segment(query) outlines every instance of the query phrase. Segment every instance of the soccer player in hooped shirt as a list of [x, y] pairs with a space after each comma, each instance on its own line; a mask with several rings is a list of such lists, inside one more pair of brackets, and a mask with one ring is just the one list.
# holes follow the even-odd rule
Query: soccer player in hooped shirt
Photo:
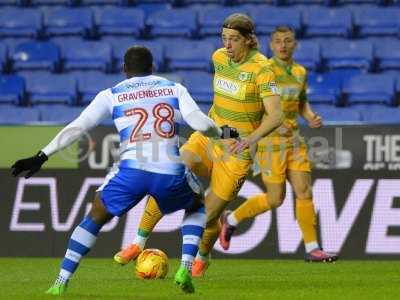
[[[178, 139], [178, 124], [183, 120], [192, 128], [211, 138], [219, 139], [224, 131], [225, 135], [236, 134], [233, 128], [220, 129], [212, 120], [202, 113], [185, 88], [181, 85], [160, 77], [152, 75], [153, 58], [151, 52], [145, 47], [135, 46], [126, 51], [124, 59], [124, 70], [128, 78], [113, 87], [100, 92], [78, 118], [65, 127], [54, 139], [35, 156], [17, 161], [12, 167], [14, 177], [24, 171], [28, 171], [25, 177], [29, 177], [39, 170], [48, 157], [74, 142], [86, 131], [92, 128], [111, 115], [120, 136], [120, 161], [117, 168], [110, 171], [103, 184], [98, 190], [90, 212], [74, 230], [68, 244], [60, 272], [55, 282], [46, 293], [53, 295], [60, 295], [64, 293], [68, 283], [82, 259], [94, 245], [99, 232], [103, 225], [115, 216], [121, 216], [133, 207], [146, 195], [152, 195], [162, 213], [166, 214], [185, 208], [185, 213], [181, 229], [183, 237], [181, 265], [175, 276], [175, 281], [184, 292], [195, 292], [191, 277], [191, 269], [205, 225], [206, 217], [203, 203], [195, 192], [201, 190], [196, 179], [179, 158]], [[153, 149], [156, 142], [158, 149], [157, 157], [153, 157]]]
[[[223, 48], [216, 50], [212, 57], [215, 71], [214, 78], [214, 100], [208, 116], [219, 125], [227, 124], [238, 129], [242, 140], [231, 148], [232, 153], [240, 153], [236, 155], [226, 155], [219, 142], [209, 138], [198, 132], [193, 133], [186, 144], [181, 147], [181, 154], [185, 163], [197, 175], [210, 177], [210, 188], [205, 200], [207, 219], [206, 227], [193, 268], [192, 276], [202, 276], [209, 265], [209, 255], [219, 234], [220, 228], [219, 218], [226, 207], [236, 196], [244, 182], [252, 161], [249, 150], [249, 146], [255, 145], [259, 139], [271, 132], [282, 123], [282, 114], [279, 95], [276, 90], [275, 77], [265, 56], [258, 51], [258, 42], [255, 34], [253, 21], [247, 15], [239, 14], [234, 14], [227, 17], [224, 21], [222, 31]], [[150, 198], [148, 202], [134, 242], [116, 254], [114, 258], [119, 264], [125, 264], [136, 258], [143, 249], [150, 233], [162, 216], [154, 200]]]
[[311, 128], [318, 128], [322, 126], [322, 118], [312, 110], [306, 98], [307, 80], [306, 69], [293, 60], [293, 56], [296, 46], [295, 33], [290, 27], [280, 26], [275, 29], [271, 36], [270, 46], [274, 55], [270, 60], [281, 96], [282, 109], [284, 114], [284, 122], [281, 127], [274, 131], [258, 143], [257, 156], [256, 162], [259, 166], [264, 184], [268, 193], [261, 194], [252, 196], [233, 212], [224, 212], [222, 219], [222, 228], [219, 238], [221, 246], [226, 250], [229, 248], [232, 235], [239, 223], [246, 219], [252, 218], [264, 212], [280, 206], [285, 198], [286, 178], [292, 184], [296, 198], [296, 218], [303, 235], [306, 253], [305, 261], [322, 262], [334, 262], [339, 256], [321, 250], [317, 241], [316, 226], [316, 219], [312, 195], [310, 169], [310, 164], [307, 154], [307, 148], [303, 138], [299, 134], [297, 118], [298, 113], [306, 120]]

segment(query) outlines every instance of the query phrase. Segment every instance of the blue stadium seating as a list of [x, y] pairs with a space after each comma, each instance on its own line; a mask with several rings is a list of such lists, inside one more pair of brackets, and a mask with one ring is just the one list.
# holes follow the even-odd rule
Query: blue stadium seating
[[151, 14], [147, 19], [146, 23], [149, 27], [150, 31], [150, 35], [154, 37], [167, 36], [171, 36], [192, 37], [197, 34], [197, 16], [195, 11], [191, 9], [185, 8], [169, 10], [163, 10], [157, 11]]
[[357, 105], [357, 107], [361, 113], [363, 121], [373, 124], [396, 124], [400, 123], [400, 111], [398, 107], [389, 107], [381, 105], [380, 106], [376, 105], [367, 105], [360, 109]]
[[284, 0], [284, 3], [287, 4], [292, 5], [296, 4], [313, 5], [315, 6], [320, 5], [330, 5], [336, 0]]
[[347, 81], [344, 82], [342, 91], [346, 98], [349, 104], [375, 103], [379, 103], [389, 105], [395, 105], [395, 81], [393, 77], [389, 75], [375, 74], [365, 74], [354, 76]]
[[112, 49], [110, 44], [105, 42], [97, 41], [71, 41], [62, 44], [62, 57], [64, 61], [63, 66], [64, 70], [68, 71], [77, 70], [100, 70], [104, 72], [109, 72], [112, 68]]
[[182, 72], [177, 72], [183, 79], [182, 84], [187, 88], [189, 92], [192, 96], [195, 101], [199, 103], [211, 103], [213, 98], [213, 93], [212, 89], [213, 83], [213, 76], [209, 73], [200, 71], [196, 71], [188, 72], [180, 71]]
[[77, 81], [73, 75], [65, 74], [51, 74], [51, 73], [36, 71], [38, 72], [19, 72], [20, 75], [25, 78], [26, 86], [30, 104], [48, 103], [49, 104], [66, 104], [73, 105], [77, 103]]
[[314, 42], [311, 40], [298, 40], [298, 44], [296, 50], [294, 54], [294, 60], [300, 64], [304, 66], [309, 70], [313, 70], [313, 71], [317, 70], [320, 66], [321, 62], [321, 53], [319, 43]]
[[128, 5], [130, 2], [130, 0], [80, 0], [80, 2], [82, 5], [86, 5], [90, 6], [95, 5], [108, 5], [123, 6]]
[[307, 95], [310, 103], [329, 104], [338, 105], [340, 104], [341, 96], [341, 82], [334, 75], [329, 77], [329, 73], [325, 74], [310, 73], [308, 77], [308, 86]]
[[16, 46], [22, 43], [31, 41], [35, 41], [34, 39], [26, 38], [27, 37], [19, 38], [14, 38], [10, 37], [6, 38], [1, 38], [0, 36], [0, 44], [1, 44], [5, 45], [8, 50], [8, 54], [13, 53]]
[[34, 6], [40, 6], [44, 5], [48, 6], [57, 5], [61, 5], [68, 6], [78, 4], [80, 0], [27, 0], [25, 0], [29, 2], [30, 1], [30, 4]]
[[40, 10], [28, 8], [22, 8], [6, 7], [0, 9], [0, 37], [29, 37], [34, 38], [38, 36], [41, 32], [43, 26], [42, 21], [42, 15]]
[[286, 25], [292, 27], [296, 32], [300, 32], [301, 28], [301, 13], [299, 10], [289, 7], [280, 7], [264, 6], [260, 7], [256, 6], [247, 6], [250, 15], [253, 19], [256, 26], [256, 31], [258, 35], [266, 34], [270, 34], [274, 30], [276, 26], [281, 25]]
[[8, 61], [8, 49], [6, 45], [6, 44], [1, 43], [0, 46], [0, 74], [6, 68]]
[[113, 51], [114, 67], [114, 71], [118, 72], [122, 71], [123, 62], [125, 53], [128, 48], [134, 45], [141, 45], [149, 48], [153, 55], [153, 63], [155, 67], [156, 71], [164, 71], [164, 63], [165, 57], [164, 48], [163, 44], [153, 40], [138, 40], [130, 38], [122, 37], [115, 37], [107, 36], [101, 40], [108, 43], [112, 46]]
[[0, 0], [0, 6], [21, 6], [26, 4], [26, 1], [24, 0]]
[[238, 7], [221, 7], [223, 8], [209, 9], [205, 9], [200, 11], [198, 16], [199, 24], [199, 32], [200, 36], [215, 35], [221, 35], [221, 27], [225, 18], [234, 13], [247, 13], [247, 11]]
[[384, 0], [335, 0], [335, 3], [339, 5], [346, 4], [358, 5], [367, 4], [384, 4], [390, 1]]
[[0, 110], [0, 124], [9, 125], [14, 125], [28, 123], [36, 123], [40, 121], [40, 115], [38, 110], [34, 108], [30, 107], [29, 108], [25, 107], [20, 107], [9, 105], [1, 105]]
[[373, 60], [373, 46], [371, 42], [366, 40], [356, 41], [350, 40], [331, 39], [331, 40], [321, 43], [322, 55], [327, 68], [330, 69], [345, 68], [349, 69], [354, 68], [360, 68], [365, 70], [369, 70], [372, 68]]
[[23, 78], [19, 76], [15, 75], [0, 75], [0, 103], [12, 103], [18, 105], [23, 103], [23, 99], [25, 92], [25, 82]]
[[400, 8], [395, 8], [370, 7], [354, 11], [354, 18], [358, 31], [358, 35], [362, 37], [368, 36], [397, 35], [399, 31], [400, 25]]
[[133, 8], [119, 7], [111, 7], [109, 6], [105, 7], [97, 8], [95, 12], [95, 21], [99, 35], [126, 35], [138, 37], [142, 35], [145, 29], [144, 12], [141, 10]]
[[71, 74], [77, 79], [78, 85], [78, 91], [81, 97], [80, 102], [81, 105], [86, 105], [93, 100], [96, 95], [102, 90], [113, 87], [118, 83], [124, 80], [126, 78], [121, 74], [106, 74], [99, 72], [79, 72]]
[[44, 20], [46, 35], [49, 36], [79, 35], [81, 36], [88, 37], [93, 35], [93, 29], [94, 25], [93, 14], [92, 10], [88, 8], [78, 8], [59, 7], [55, 8], [48, 9], [44, 11]]
[[305, 36], [309, 37], [322, 36], [328, 36], [347, 37], [351, 36], [352, 32], [352, 15], [350, 11], [345, 8], [334, 8], [316, 7], [318, 8], [313, 8], [304, 13]]
[[57, 45], [51, 42], [46, 42], [30, 41], [32, 42], [27, 42], [17, 45], [12, 55], [13, 66], [13, 70], [17, 71], [26, 70], [42, 70], [53, 71], [57, 70], [60, 63], [60, 53], [59, 49]]
[[77, 118], [80, 114], [83, 109], [82, 107], [73, 107], [65, 105], [61, 105], [57, 104], [49, 105], [41, 104], [43, 105], [37, 105], [35, 108], [39, 111], [40, 115], [40, 120], [43, 122], [50, 123], [65, 124], [70, 122]]
[[211, 4], [228, 5], [233, 1], [229, 0], [183, 0], [179, 1], [180, 0], [176, 1], [181, 3], [180, 4], [186, 5], [199, 4], [204, 5]]
[[352, 123], [357, 122], [361, 122], [362, 120], [360, 112], [356, 109], [352, 108], [339, 108], [331, 106], [325, 105], [313, 105], [312, 107], [314, 111], [318, 113], [321, 116], [324, 123], [340, 122], [341, 123], [350, 122]]
[[179, 43], [171, 43], [164, 46], [166, 50], [166, 57], [168, 61], [168, 70], [172, 71], [181, 70], [198, 70], [211, 71], [211, 57], [215, 49], [214, 44], [201, 41], [184, 41]]
[[396, 39], [386, 39], [375, 43], [375, 54], [378, 64], [379, 69], [381, 70], [396, 69], [400, 69], [400, 41]]

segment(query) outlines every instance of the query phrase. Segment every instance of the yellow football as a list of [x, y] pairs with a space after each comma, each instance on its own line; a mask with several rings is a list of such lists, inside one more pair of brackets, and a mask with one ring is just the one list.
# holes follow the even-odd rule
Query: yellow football
[[136, 276], [141, 279], [160, 279], [165, 278], [168, 272], [168, 258], [166, 254], [162, 251], [158, 249], [144, 249], [138, 257], [136, 261]]

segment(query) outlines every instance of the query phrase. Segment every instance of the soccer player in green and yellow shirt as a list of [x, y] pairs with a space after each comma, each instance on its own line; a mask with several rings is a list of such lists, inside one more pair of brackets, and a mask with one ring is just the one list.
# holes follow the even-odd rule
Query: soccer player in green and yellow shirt
[[[282, 124], [282, 114], [279, 94], [277, 92], [274, 74], [271, 70], [267, 58], [258, 51], [258, 43], [254, 30], [254, 25], [252, 21], [247, 15], [239, 14], [233, 14], [225, 19], [222, 30], [223, 48], [216, 50], [212, 57], [215, 69], [214, 82], [214, 100], [209, 115], [219, 126], [226, 125], [237, 128], [241, 136], [241, 142], [233, 149], [241, 154], [231, 156], [220, 143], [204, 136], [198, 132], [193, 133], [186, 144], [181, 147], [181, 156], [188, 167], [198, 175], [202, 176], [207, 175], [210, 179], [210, 188], [205, 198], [207, 222], [197, 257], [193, 266], [193, 276], [199, 276], [203, 275], [208, 266], [208, 257], [218, 236], [220, 229], [219, 219], [222, 213], [231, 200], [235, 199], [239, 190], [244, 182], [252, 162], [248, 148], [258, 142], [261, 138]], [[143, 248], [148, 235], [162, 216], [151, 198], [148, 202], [134, 243], [116, 254], [114, 258], [117, 262], [124, 264], [135, 258]]]
[[317, 128], [322, 126], [322, 120], [311, 108], [306, 96], [307, 82], [307, 73], [304, 67], [293, 60], [293, 56], [296, 46], [295, 32], [290, 28], [285, 26], [279, 26], [272, 32], [270, 46], [274, 56], [270, 59], [271, 67], [276, 77], [276, 81], [281, 97], [282, 110], [284, 115], [284, 120], [283, 124], [258, 143], [256, 161], [261, 171], [262, 180], [268, 192], [250, 197], [239, 207], [231, 213], [227, 212], [223, 214], [220, 238], [221, 246], [225, 249], [229, 248], [232, 235], [239, 223], [246, 219], [251, 218], [281, 205], [285, 197], [286, 179], [292, 184], [296, 197], [296, 215], [298, 223], [302, 232], [306, 250], [306, 261], [322, 261], [331, 262], [337, 260], [338, 256], [321, 250], [317, 241], [315, 208], [312, 199], [311, 176], [311, 170], [307, 152], [307, 147], [299, 132], [296, 116], [301, 115], [308, 123], [311, 128]]

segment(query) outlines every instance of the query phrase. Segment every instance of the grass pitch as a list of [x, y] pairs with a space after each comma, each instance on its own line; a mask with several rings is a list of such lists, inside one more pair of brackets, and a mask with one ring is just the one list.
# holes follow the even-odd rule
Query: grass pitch
[[[178, 260], [170, 260], [170, 268], [167, 278], [163, 280], [139, 280], [134, 277], [134, 263], [121, 267], [113, 263], [112, 259], [95, 259], [89, 258], [83, 260], [79, 269], [70, 283], [67, 293], [62, 299], [216, 299], [221, 300], [244, 299], [372, 299], [400, 299], [400, 261], [339, 261], [335, 264], [315, 263], [308, 264], [298, 260], [257, 260], [217, 259], [213, 260], [206, 277], [194, 280], [196, 288], [196, 293], [192, 295], [185, 295], [173, 284], [173, 277], [178, 265]], [[60, 259], [26, 258], [0, 258], [0, 299], [54, 299], [55, 297], [45, 295], [44, 291], [50, 286], [58, 273]]]

